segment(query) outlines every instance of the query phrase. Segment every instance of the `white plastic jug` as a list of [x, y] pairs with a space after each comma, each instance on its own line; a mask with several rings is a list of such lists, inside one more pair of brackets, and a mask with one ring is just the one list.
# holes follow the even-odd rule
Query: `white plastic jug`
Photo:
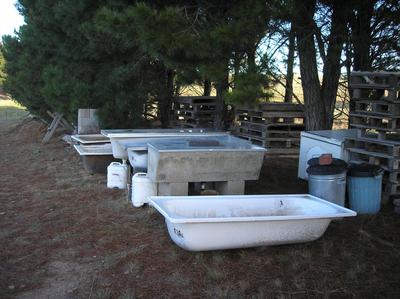
[[110, 188], [114, 188], [125, 189], [127, 188], [128, 174], [128, 165], [124, 163], [116, 162], [112, 162], [107, 168], [107, 187]]
[[149, 178], [148, 178], [146, 173], [136, 173], [132, 178], [132, 196], [131, 198], [133, 206], [138, 207], [140, 207], [149, 202], [148, 197], [157, 195], [157, 190], [156, 183], [155, 183]]

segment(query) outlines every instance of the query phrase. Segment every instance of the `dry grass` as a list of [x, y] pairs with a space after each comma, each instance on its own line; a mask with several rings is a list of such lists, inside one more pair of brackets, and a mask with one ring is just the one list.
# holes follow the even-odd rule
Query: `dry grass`
[[[41, 297], [45, 294], [56, 298], [60, 297], [83, 298], [167, 298], [236, 298], [375, 297], [396, 298], [400, 296], [400, 253], [399, 217], [393, 214], [390, 208], [385, 208], [377, 216], [364, 216], [332, 222], [322, 238], [311, 243], [221, 251], [195, 253], [182, 250], [171, 241], [167, 233], [163, 217], [149, 207], [134, 209], [126, 200], [125, 193], [118, 190], [110, 190], [105, 187], [105, 176], [86, 174], [73, 150], [55, 139], [43, 147], [40, 141], [43, 133], [40, 125], [30, 122], [23, 125], [13, 125], [13, 134], [0, 125], [0, 201], [0, 298], [12, 298], [18, 296]], [[246, 194], [275, 193], [302, 193], [307, 191], [306, 183], [297, 180], [297, 161], [293, 159], [267, 159], [259, 181], [246, 183]], [[55, 272], [52, 267], [55, 263], [73, 266], [61, 267]], [[73, 288], [67, 284], [75, 281]], [[364, 231], [375, 238], [369, 238]], [[62, 294], [56, 292], [62, 287]]]
[[28, 115], [29, 114], [27, 110], [23, 107], [14, 101], [7, 99], [6, 100], [0, 99], [0, 120], [20, 119]]

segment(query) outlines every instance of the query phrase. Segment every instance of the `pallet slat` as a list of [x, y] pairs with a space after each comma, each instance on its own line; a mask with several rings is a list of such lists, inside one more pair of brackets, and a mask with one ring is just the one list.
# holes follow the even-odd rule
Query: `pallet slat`
[[395, 171], [399, 169], [400, 159], [396, 159], [392, 157], [385, 157], [381, 155], [383, 154], [373, 153], [358, 149], [350, 148], [349, 150], [348, 148], [350, 162], [359, 163], [366, 163], [373, 164], [381, 166], [384, 170], [389, 171]]
[[378, 100], [372, 100], [365, 99], [361, 100], [356, 100], [355, 103], [355, 112], [359, 114], [385, 116], [400, 115], [400, 103], [394, 103], [386, 101]]
[[395, 157], [400, 158], [400, 143], [387, 141], [388, 142], [384, 142], [379, 140], [374, 140], [363, 138], [346, 138], [345, 143], [345, 147], [348, 149], [358, 149], [363, 150], [367, 152], [373, 152], [385, 154], [391, 157]]
[[390, 116], [385, 116], [373, 114], [362, 114], [350, 113], [350, 125], [356, 127], [367, 128], [385, 131], [400, 132], [400, 115]]

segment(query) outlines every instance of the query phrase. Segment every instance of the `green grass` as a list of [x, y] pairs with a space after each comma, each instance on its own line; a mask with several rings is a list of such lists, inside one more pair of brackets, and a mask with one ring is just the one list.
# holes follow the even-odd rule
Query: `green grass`
[[26, 108], [20, 105], [14, 101], [8, 99], [6, 100], [0, 99], [0, 120], [17, 119], [23, 118], [23, 117], [27, 116], [29, 112], [26, 109]]

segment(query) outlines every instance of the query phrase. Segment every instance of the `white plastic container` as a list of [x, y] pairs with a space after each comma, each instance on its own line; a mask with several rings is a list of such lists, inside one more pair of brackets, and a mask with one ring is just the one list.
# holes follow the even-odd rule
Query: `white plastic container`
[[149, 197], [158, 195], [157, 194], [157, 188], [156, 183], [155, 183], [149, 178], [148, 178], [146, 173], [136, 173], [132, 178], [132, 198], [131, 198], [133, 206], [138, 207], [140, 207], [149, 202], [148, 196]]
[[129, 165], [118, 162], [112, 162], [107, 168], [107, 187], [110, 188], [114, 188], [125, 189], [127, 188], [128, 176], [128, 166]]
[[216, 250], [307, 242], [320, 238], [324, 233], [332, 219], [345, 217], [356, 216], [356, 212], [308, 194], [294, 195], [266, 195], [214, 196], [177, 196], [155, 197], [150, 198], [150, 204], [158, 210], [165, 218], [169, 234], [173, 241], [181, 248], [192, 251]]

